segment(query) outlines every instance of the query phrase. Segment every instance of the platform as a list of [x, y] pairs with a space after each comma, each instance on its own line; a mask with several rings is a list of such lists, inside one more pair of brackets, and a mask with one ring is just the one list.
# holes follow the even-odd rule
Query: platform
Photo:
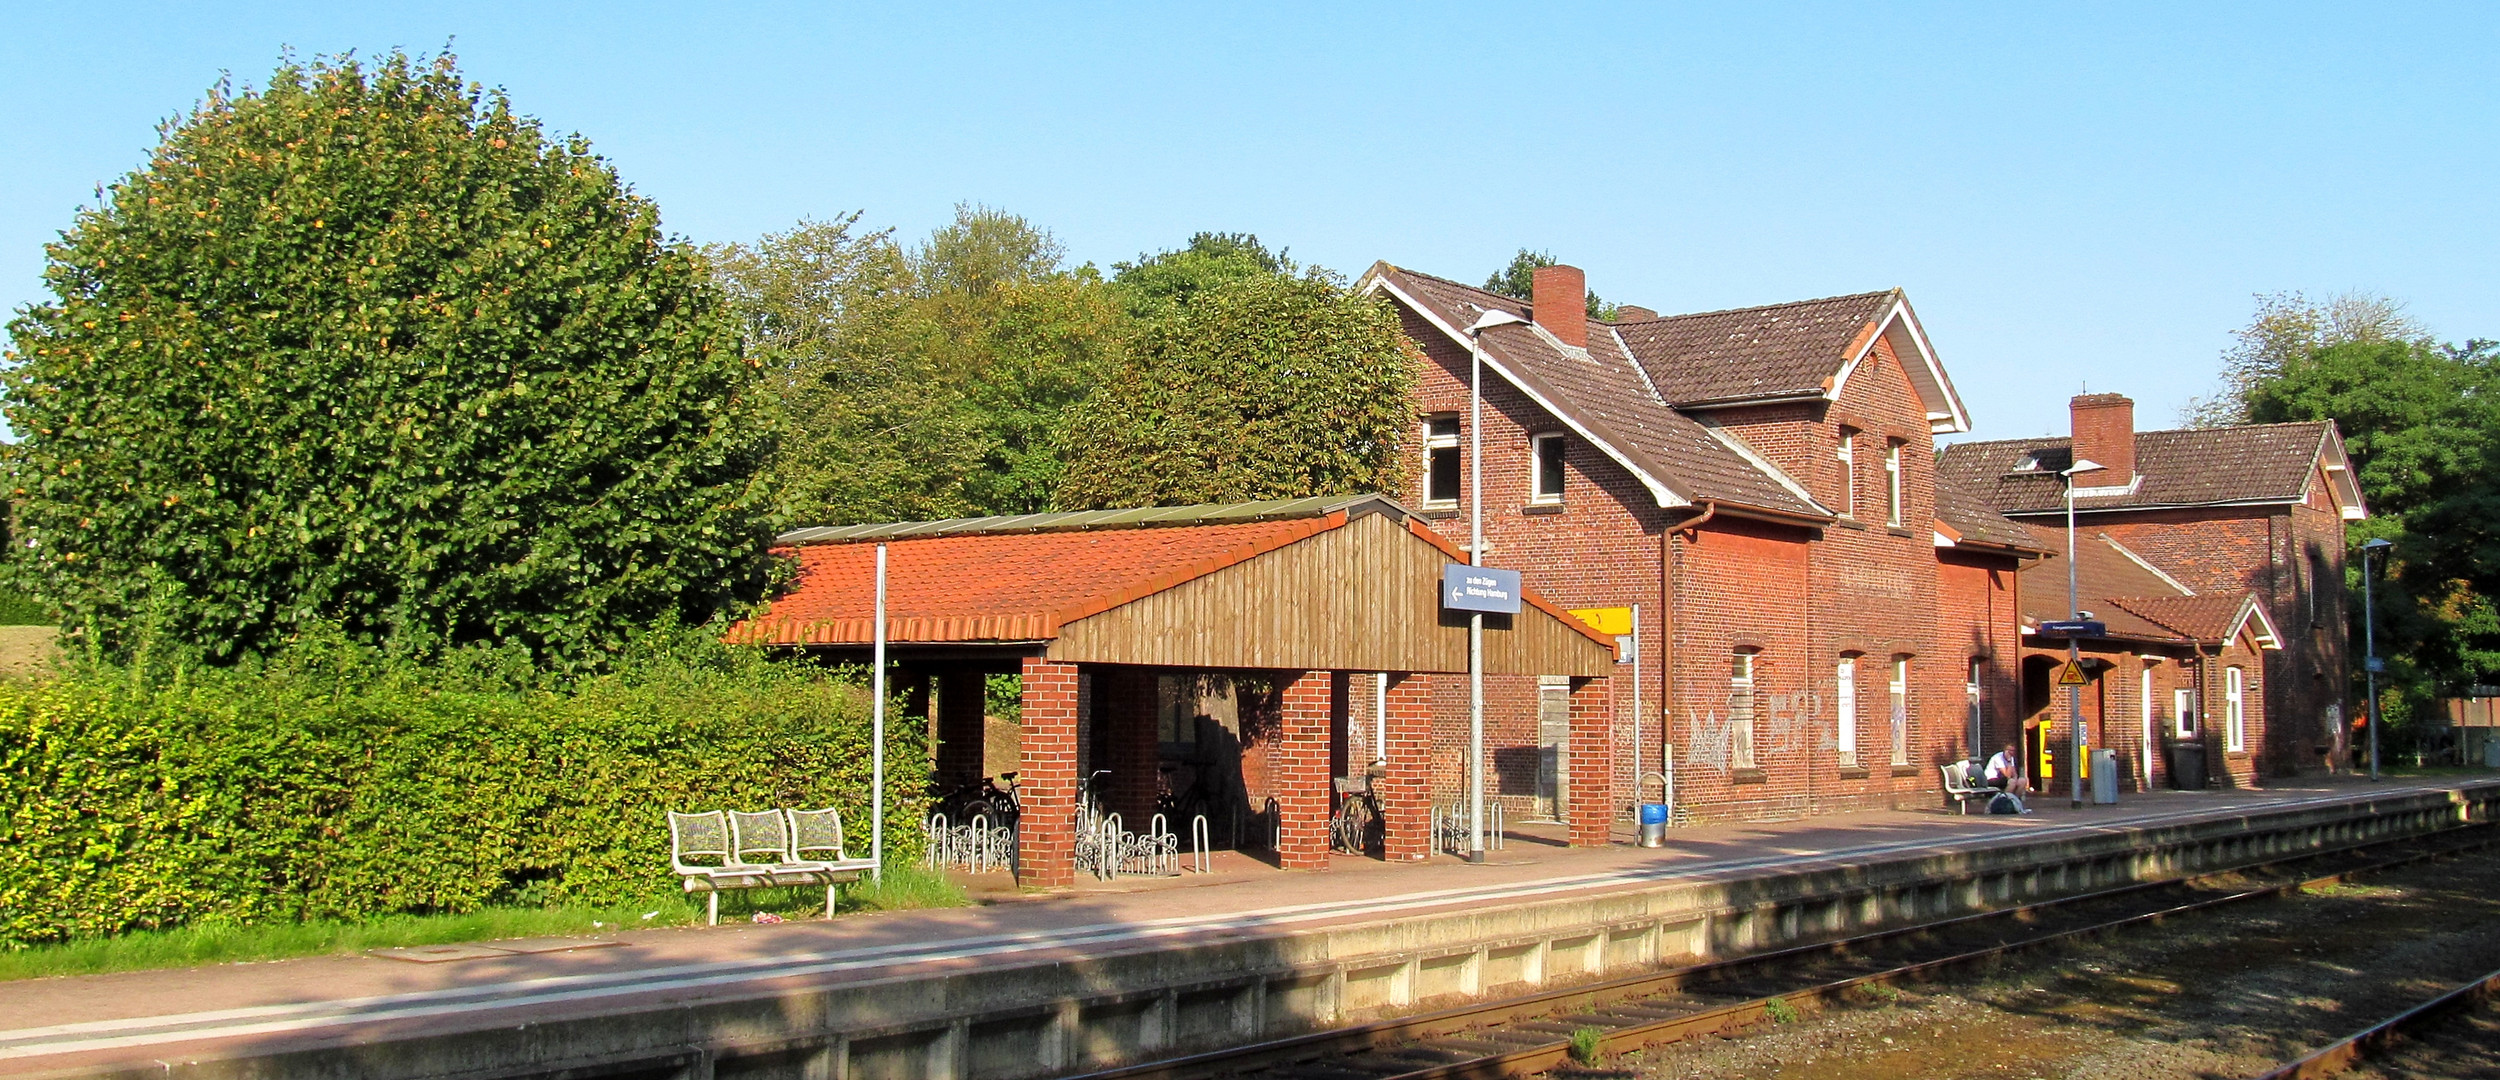
[[[1223, 1037], [1210, 1024], [1253, 1035], [1520, 981], [1535, 982], [1811, 934], [1824, 923], [1876, 921], [2087, 886], [2113, 874], [2150, 876], [2264, 848], [2441, 827], [2500, 801], [2500, 780], [2457, 782], [2328, 782], [2258, 791], [2130, 794], [2120, 806], [2072, 810], [2050, 798], [2030, 817], [1958, 816], [1948, 811], [1874, 812], [1780, 824], [1712, 825], [1674, 831], [1667, 849], [1571, 849], [1524, 826], [1482, 866], [1445, 857], [1405, 867], [1339, 855], [1328, 872], [1286, 872], [1234, 856], [1214, 874], [1112, 882], [1036, 895], [981, 890], [991, 902], [967, 908], [843, 916], [838, 920], [625, 932], [615, 947], [418, 964], [355, 956], [0, 983], [0, 1071], [15, 1074], [241, 1076], [284, 1072], [380, 1076], [519, 1075], [553, 1065], [709, 1074], [864, 1075], [875, 1052], [910, 1056], [927, 1075], [993, 1075], [982, 1060], [1006, 1051], [1027, 1075]], [[1020, 1026], [999, 1044], [1033, 1051], [981, 1050], [980, 1024]]]

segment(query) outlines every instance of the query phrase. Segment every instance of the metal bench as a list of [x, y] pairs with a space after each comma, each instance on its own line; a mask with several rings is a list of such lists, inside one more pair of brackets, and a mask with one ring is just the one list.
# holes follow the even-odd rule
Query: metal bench
[[837, 885], [854, 881], [874, 866], [874, 860], [845, 858], [838, 813], [830, 808], [819, 810], [772, 810], [757, 812], [668, 812], [672, 847], [672, 865], [685, 891], [707, 893], [707, 923], [718, 925], [718, 893], [731, 889], [805, 885], [824, 885], [828, 918], [834, 913]]
[[1998, 794], [1999, 789], [1977, 783], [1971, 775], [1975, 762], [1965, 760], [1950, 763], [1941, 767], [1946, 797], [1955, 801], [1960, 814], [1967, 815], [1969, 804], [1975, 800], [1984, 804]]

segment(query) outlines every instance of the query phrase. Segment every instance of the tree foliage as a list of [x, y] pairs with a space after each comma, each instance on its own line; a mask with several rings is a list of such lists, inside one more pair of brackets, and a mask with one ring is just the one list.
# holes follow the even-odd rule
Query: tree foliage
[[1205, 290], [1250, 277], [1296, 274], [1298, 267], [1281, 251], [1271, 253], [1252, 233], [1199, 232], [1183, 248], [1140, 256], [1136, 261], [1114, 263], [1112, 281], [1122, 295], [1130, 315], [1142, 319], [1160, 318]]
[[[1506, 266], [1489, 276], [1483, 286], [1485, 290], [1525, 301], [1533, 300], [1533, 278], [1536, 270], [1560, 264], [1550, 253], [1521, 248]], [[1586, 313], [1588, 317], [1612, 322], [1618, 314], [1618, 306], [1604, 301], [1593, 290], [1586, 293]]]
[[2253, 420], [2259, 388], [2275, 379], [2290, 363], [2333, 346], [2409, 342], [2428, 346], [2432, 341], [2426, 329], [2406, 312], [2403, 302], [2360, 291], [2344, 292], [2319, 303], [2296, 291], [2257, 295], [2257, 311], [2248, 325], [2234, 332], [2235, 344], [2223, 354], [2221, 389], [2211, 396], [2192, 400], [2183, 413], [2190, 426], [2208, 427], [2247, 423]]
[[674, 618], [699, 622], [761, 587], [770, 502], [757, 477], [772, 438], [730, 320], [699, 254], [662, 236], [657, 206], [631, 193], [580, 136], [552, 140], [499, 94], [464, 81], [449, 55], [423, 62], [397, 53], [370, 64], [347, 58], [283, 63], [262, 91], [219, 89], [164, 131], [147, 164], [116, 183], [47, 250], [50, 298], [12, 321], [6, 416], [22, 441], [9, 451], [27, 585], [108, 650], [126, 647], [143, 612], [165, 636], [221, 658], [264, 650], [315, 621], [336, 620], [354, 636], [420, 652], [463, 641], [518, 642], [546, 657], [593, 658], [634, 627]]
[[1420, 361], [1384, 302], [1348, 292], [1337, 278], [1316, 271], [1298, 276], [1255, 274], [1209, 288], [1142, 328], [1122, 367], [1078, 409], [1069, 441], [1070, 458], [1057, 498], [1064, 508], [1178, 504], [1401, 490], [1408, 461], [1401, 448], [1413, 424], [1410, 394]]
[[906, 250], [888, 231], [859, 231], [857, 213], [713, 251], [725, 286], [746, 327], [749, 349], [768, 372], [790, 432], [770, 467], [787, 519], [812, 525], [1045, 510], [1058, 479], [1066, 414], [1116, 361], [1127, 327], [1119, 304], [1092, 268], [1063, 269], [1064, 248], [1048, 232], [1002, 210], [967, 204], [926, 240]]
[[[2296, 341], [2249, 383], [2245, 401], [2252, 422], [2335, 419], [2343, 432], [2372, 516], [2351, 529], [2352, 543], [2382, 537], [2395, 543], [2376, 587], [2380, 652], [2391, 659], [2390, 677], [2382, 680], [2391, 719], [2419, 713], [2436, 698], [2500, 676], [2500, 510], [2500, 350], [2487, 341], [2448, 347], [2382, 334], [2302, 347]], [[2359, 592], [2363, 561], [2356, 552], [2348, 562], [2352, 590]], [[2362, 635], [2360, 605], [2355, 605], [2354, 638]]]

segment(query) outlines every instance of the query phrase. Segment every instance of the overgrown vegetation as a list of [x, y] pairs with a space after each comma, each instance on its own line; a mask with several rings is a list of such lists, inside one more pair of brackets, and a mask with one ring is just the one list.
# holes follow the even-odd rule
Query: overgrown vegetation
[[[90, 658], [55, 681], [0, 683], [0, 799], [8, 811], [0, 849], [0, 948], [196, 925], [279, 924], [556, 905], [612, 907], [675, 894], [663, 810], [833, 805], [843, 811], [848, 844], [866, 852], [870, 787], [866, 695], [857, 676], [726, 647], [698, 631], [649, 634], [607, 674], [569, 679], [545, 674], [519, 649], [455, 649], [431, 665], [384, 653], [333, 632], [309, 634], [270, 658], [222, 668], [163, 662], [144, 649], [127, 665]], [[912, 724], [889, 726], [887, 856], [895, 864], [914, 858], [930, 756]]]
[[658, 206], [633, 193], [581, 137], [552, 138], [498, 94], [465, 81], [448, 55], [424, 62], [396, 52], [370, 64], [347, 58], [282, 63], [262, 90], [219, 88], [164, 131], [147, 164], [112, 185], [46, 251], [49, 298], [14, 319], [6, 389], [19, 584], [112, 655], [127, 653], [148, 610], [160, 634], [221, 662], [267, 650], [319, 622], [415, 656], [470, 642], [515, 643], [570, 667], [595, 667], [636, 630], [671, 618], [697, 624], [764, 588], [770, 501], [758, 478], [773, 436], [730, 316], [700, 255], [661, 234]]

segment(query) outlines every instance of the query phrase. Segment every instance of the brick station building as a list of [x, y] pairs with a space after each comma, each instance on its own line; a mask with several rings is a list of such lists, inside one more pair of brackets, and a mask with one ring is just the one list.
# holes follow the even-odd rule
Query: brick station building
[[[1079, 778], [1107, 769], [1103, 805], [1140, 833], [1156, 809], [1160, 765], [1177, 757], [1221, 778], [1216, 813], [1232, 821], [1257, 820], [1246, 847], [1271, 847], [1282, 868], [1326, 869], [1332, 777], [1356, 775], [1377, 758], [1386, 859], [1419, 860], [1430, 852], [1431, 741], [1437, 724], [1426, 691], [1467, 670], [1467, 622], [1441, 610], [1441, 571], [1464, 556], [1401, 506], [1381, 495], [1342, 498], [802, 529], [780, 538], [799, 563], [795, 588], [728, 633], [730, 642], [803, 648], [836, 660], [865, 661], [874, 635], [875, 553], [888, 552], [887, 654], [909, 704], [905, 712], [933, 722], [940, 787], [976, 780], [983, 773], [985, 678], [993, 673], [1022, 676], [1018, 881], [1043, 886], [1071, 884], [1076, 874], [1074, 821]], [[1609, 769], [1614, 641], [1529, 589], [1517, 615], [1488, 616], [1484, 668], [1498, 677], [1556, 677], [1578, 796], [1563, 807], [1572, 844], [1603, 844], [1615, 814], [1602, 779]], [[1222, 718], [1188, 714], [1198, 703], [1177, 689], [1220, 678], [1236, 698]]]
[[[2062, 552], [2066, 471], [2078, 457], [2104, 466], [2074, 478], [2079, 550], [2108, 548], [2152, 577], [2128, 584], [2123, 567], [2105, 560], [2100, 605], [2083, 604], [2112, 625], [2104, 651], [2123, 654], [2120, 624], [2144, 619], [2166, 633], [2232, 651], [2186, 673], [2173, 665], [2149, 677], [2140, 665], [2113, 654], [2115, 667], [2095, 668], [2092, 694], [2106, 704], [2116, 738], [2136, 738], [2149, 726], [2166, 742], [2196, 741], [2216, 782], [2243, 786], [2338, 767], [2348, 753], [2344, 702], [2349, 684], [2345, 526], [2368, 513], [2337, 428], [2331, 421], [2136, 432], [2131, 400], [2113, 393], [2073, 397], [2071, 436], [1960, 443], [1946, 449], [1938, 467], [1945, 481], [2012, 519], [2061, 531], [2053, 547]], [[2065, 582], [2062, 567], [2046, 581], [2025, 580], [2025, 607], [2064, 618]], [[2025, 665], [2026, 701], [2039, 700], [2038, 665]], [[2166, 765], [2158, 752], [2152, 755], [2156, 780]], [[2088, 577], [2095, 563], [2078, 557]]]
[[[1616, 751], [1606, 799], [1619, 809], [1658, 790], [1641, 776], [1672, 755], [1678, 805], [1708, 817], [1778, 817], [1934, 801], [1942, 764], [1974, 753], [1991, 731], [2013, 731], [2020, 715], [2020, 568], [2044, 554], [2036, 537], [1973, 494], [1937, 483], [1934, 437], [1970, 429], [1966, 413], [1905, 296], [1897, 290], [1674, 317], [1626, 306], [1611, 323], [1587, 316], [1582, 272], [1566, 265], [1538, 270], [1529, 302], [1382, 263], [1367, 271], [1360, 286], [1389, 300], [1426, 359], [1416, 396], [1421, 478], [1401, 497], [1456, 543], [1466, 540], [1470, 353], [1483, 354], [1483, 475], [1488, 564], [1521, 569], [1534, 587], [1566, 608], [1633, 608], [1641, 612], [1640, 686], [1614, 689]], [[1565, 755], [1537, 678], [1501, 678], [1488, 693], [1493, 761], [1515, 817], [1544, 809]], [[1436, 781], [1446, 789], [1462, 775], [1454, 682], [1432, 679]]]

